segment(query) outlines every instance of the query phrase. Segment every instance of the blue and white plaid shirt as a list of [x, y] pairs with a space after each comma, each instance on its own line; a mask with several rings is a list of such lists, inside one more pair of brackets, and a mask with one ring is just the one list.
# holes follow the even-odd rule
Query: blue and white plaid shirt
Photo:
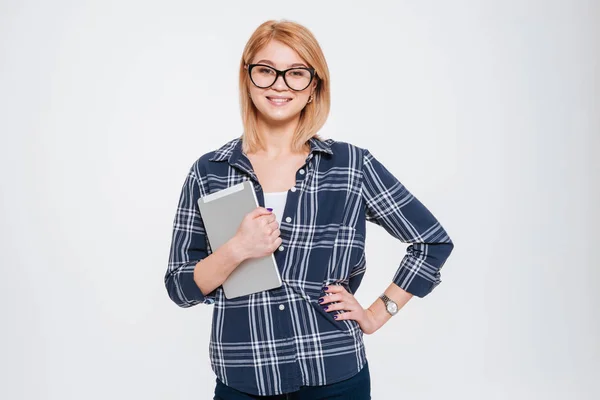
[[361, 370], [366, 361], [362, 330], [354, 320], [337, 321], [317, 301], [324, 295], [323, 286], [341, 284], [352, 293], [356, 292], [364, 275], [366, 264], [364, 248], [367, 220], [378, 224], [399, 240], [410, 244], [393, 279], [398, 286], [418, 297], [426, 296], [440, 283], [440, 269], [451, 252], [453, 245], [447, 233], [433, 215], [367, 150], [346, 143], [327, 140], [309, 139], [311, 149], [304, 166], [296, 172], [296, 185], [289, 190], [280, 228], [283, 243], [275, 255], [284, 284], [279, 288], [229, 300], [225, 298], [221, 287], [204, 296], [192, 278], [195, 265], [211, 253], [197, 204], [198, 198], [250, 179], [254, 182], [259, 205], [264, 206], [263, 191], [248, 159], [242, 151], [242, 140], [238, 138], [203, 156], [194, 163], [184, 183], [175, 218], [171, 249], [165, 283], [170, 298], [180, 307], [190, 307], [200, 303], [214, 304], [211, 339], [209, 348], [212, 368], [222, 382], [238, 390], [257, 395], [272, 395], [296, 391], [301, 385], [325, 385], [349, 378]]

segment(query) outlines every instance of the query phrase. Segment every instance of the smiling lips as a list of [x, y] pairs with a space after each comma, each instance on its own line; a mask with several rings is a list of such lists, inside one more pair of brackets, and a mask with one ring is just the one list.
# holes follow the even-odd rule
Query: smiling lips
[[287, 97], [279, 96], [268, 96], [266, 97], [272, 105], [279, 106], [284, 105], [290, 102], [292, 99]]

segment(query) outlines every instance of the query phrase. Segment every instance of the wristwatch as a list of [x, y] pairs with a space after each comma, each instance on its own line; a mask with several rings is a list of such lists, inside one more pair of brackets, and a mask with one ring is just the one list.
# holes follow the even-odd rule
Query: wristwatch
[[386, 307], [387, 312], [392, 316], [396, 315], [398, 311], [398, 307], [396, 303], [383, 293], [379, 298], [383, 301]]

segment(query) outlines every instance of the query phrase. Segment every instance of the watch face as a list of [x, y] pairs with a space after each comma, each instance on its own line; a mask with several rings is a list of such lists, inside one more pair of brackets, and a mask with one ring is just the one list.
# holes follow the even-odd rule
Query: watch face
[[397, 305], [393, 302], [389, 301], [387, 305], [387, 309], [390, 314], [395, 314], [398, 310]]

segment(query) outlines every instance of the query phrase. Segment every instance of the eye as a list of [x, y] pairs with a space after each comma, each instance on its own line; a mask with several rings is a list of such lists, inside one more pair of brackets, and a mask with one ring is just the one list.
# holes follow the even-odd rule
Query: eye
[[300, 69], [297, 69], [289, 71], [289, 74], [293, 77], [297, 78], [302, 77], [309, 77], [310, 75], [310, 73], [306, 70]]
[[259, 73], [264, 74], [272, 74], [275, 72], [271, 69], [266, 67], [259, 67], [258, 70]]

